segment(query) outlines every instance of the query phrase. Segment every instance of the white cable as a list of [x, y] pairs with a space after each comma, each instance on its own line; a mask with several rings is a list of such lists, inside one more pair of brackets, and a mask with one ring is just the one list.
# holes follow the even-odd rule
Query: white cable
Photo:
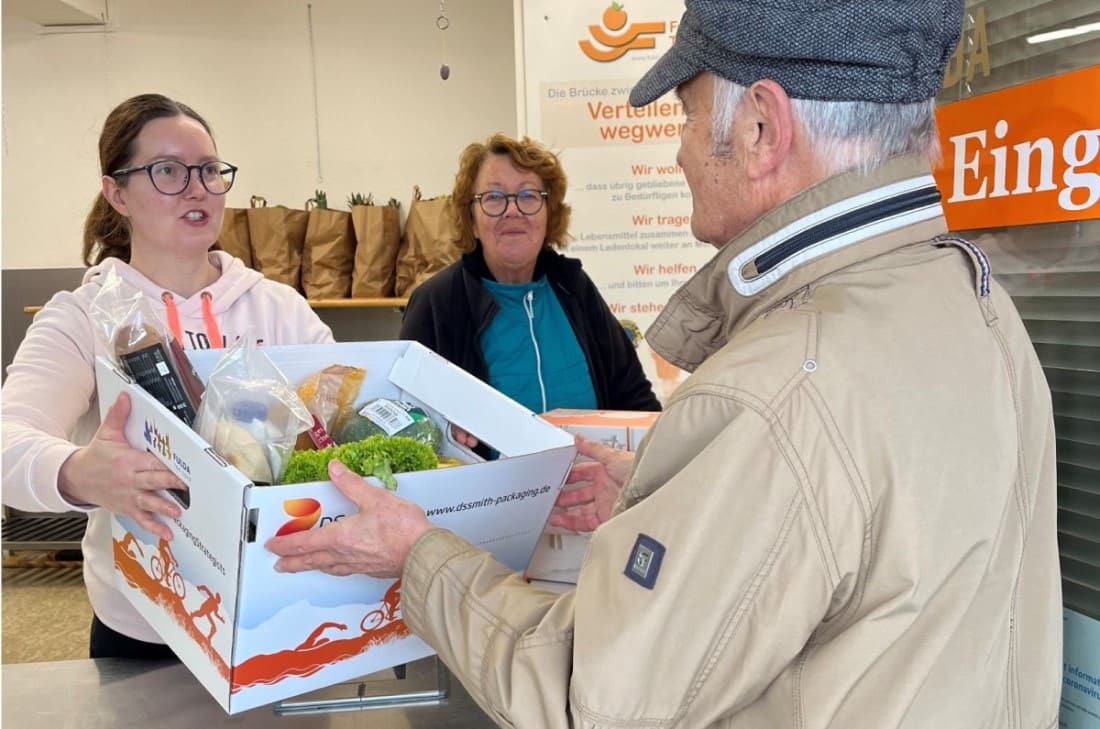
[[523, 299], [524, 307], [529, 323], [529, 330], [535, 354], [536, 362], [536, 372], [539, 384], [542, 404], [542, 408], [541, 412], [547, 412], [547, 400], [544, 382], [541, 370], [541, 356], [533, 324], [533, 291], [528, 291]]
[[317, 184], [323, 184], [324, 180], [322, 171], [318, 97], [317, 78], [317, 69], [312, 16], [312, 5], [310, 2], [307, 6], [307, 18], [313, 101], [313, 108], [315, 139], [315, 146], [317, 177]]

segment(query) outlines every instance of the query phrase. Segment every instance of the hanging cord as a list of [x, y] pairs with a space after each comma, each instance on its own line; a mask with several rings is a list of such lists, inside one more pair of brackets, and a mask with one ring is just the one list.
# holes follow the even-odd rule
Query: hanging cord
[[523, 302], [523, 306], [528, 319], [529, 329], [531, 339], [534, 350], [536, 363], [536, 373], [539, 385], [542, 405], [542, 412], [548, 412], [547, 401], [545, 384], [543, 378], [541, 356], [540, 350], [534, 327], [533, 297], [535, 292], [529, 291], [524, 295]]
[[224, 341], [221, 334], [219, 326], [213, 312], [212, 300], [212, 296], [208, 291], [203, 291], [201, 295], [202, 303], [203, 317], [212, 349], [219, 349], [224, 348]]
[[323, 184], [319, 122], [319, 109], [317, 83], [317, 69], [312, 18], [312, 3], [307, 5], [307, 15], [311, 70], [315, 135], [315, 147], [317, 174], [317, 184]]
[[[212, 295], [204, 290], [201, 295], [203, 317], [211, 349], [219, 349], [224, 348], [225, 344], [213, 311], [212, 302]], [[161, 296], [162, 301], [165, 305], [167, 322], [171, 333], [181, 347], [184, 346], [183, 333], [178, 309], [170, 292], [164, 291]]]
[[170, 293], [166, 291], [161, 294], [162, 301], [165, 305], [169, 328], [172, 334], [182, 347], [183, 345], [182, 331], [178, 309], [175, 304], [174, 299]]
[[449, 78], [450, 72], [450, 68], [446, 61], [447, 60], [446, 39], [446, 31], [449, 27], [450, 21], [446, 14], [445, 4], [445, 0], [440, 0], [440, 14], [436, 20], [437, 27], [440, 31], [441, 45], [441, 56], [442, 62], [440, 68], [440, 78], [445, 81]]

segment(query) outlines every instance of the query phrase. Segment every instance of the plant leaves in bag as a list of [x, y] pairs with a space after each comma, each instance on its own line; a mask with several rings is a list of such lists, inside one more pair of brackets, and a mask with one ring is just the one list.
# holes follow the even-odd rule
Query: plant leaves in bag
[[427, 200], [423, 199], [420, 188], [416, 185], [412, 202], [409, 208], [405, 231], [396, 263], [396, 296], [408, 296], [420, 283], [460, 258], [461, 252], [457, 245], [459, 236], [452, 219], [449, 197], [443, 196]]
[[[355, 252], [355, 245], [350, 213], [328, 209], [315, 197], [316, 207], [310, 210], [302, 256], [302, 289], [308, 299], [346, 298], [350, 295]], [[317, 195], [323, 200], [325, 194], [319, 190]]]
[[252, 208], [247, 211], [253, 267], [267, 278], [286, 284], [301, 291], [301, 268], [302, 252], [310, 214], [303, 210], [292, 210], [282, 206], [268, 207], [265, 199], [259, 196], [252, 196]]
[[352, 223], [356, 241], [351, 295], [357, 298], [394, 297], [396, 280], [396, 259], [401, 240], [399, 207], [395, 200], [391, 200], [391, 204], [380, 206], [370, 204], [354, 205], [351, 209]]

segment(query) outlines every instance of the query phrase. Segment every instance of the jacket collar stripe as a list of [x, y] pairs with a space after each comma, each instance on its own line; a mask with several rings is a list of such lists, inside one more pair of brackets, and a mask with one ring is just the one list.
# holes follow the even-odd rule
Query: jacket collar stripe
[[[744, 250], [730, 262], [726, 272], [735, 290], [743, 296], [751, 296], [765, 289], [796, 267], [858, 242], [943, 215], [939, 194], [931, 175], [921, 175], [845, 199], [795, 221]], [[756, 262], [759, 273], [749, 280], [741, 273], [749, 262]]]
[[960, 238], [951, 238], [950, 241], [964, 247], [969, 250], [977, 262], [980, 268], [980, 296], [984, 298], [988, 296], [990, 292], [990, 287], [991, 269], [987, 258], [983, 251], [976, 245]]

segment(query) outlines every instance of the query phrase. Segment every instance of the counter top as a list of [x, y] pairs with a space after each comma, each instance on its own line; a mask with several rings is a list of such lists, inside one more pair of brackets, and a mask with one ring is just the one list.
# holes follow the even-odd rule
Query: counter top
[[[279, 729], [309, 728], [429, 729], [481, 729], [495, 726], [454, 679], [450, 681], [450, 697], [434, 705], [333, 712], [277, 715], [271, 706], [253, 709], [230, 718], [181, 663], [147, 663], [116, 659], [83, 660], [2, 665], [2, 724], [5, 729], [147, 729], [213, 729], [220, 727]], [[362, 690], [366, 695], [406, 693], [436, 688], [436, 660], [429, 658], [409, 664], [405, 680], [396, 680], [389, 670], [290, 700], [295, 702], [354, 698]]]

